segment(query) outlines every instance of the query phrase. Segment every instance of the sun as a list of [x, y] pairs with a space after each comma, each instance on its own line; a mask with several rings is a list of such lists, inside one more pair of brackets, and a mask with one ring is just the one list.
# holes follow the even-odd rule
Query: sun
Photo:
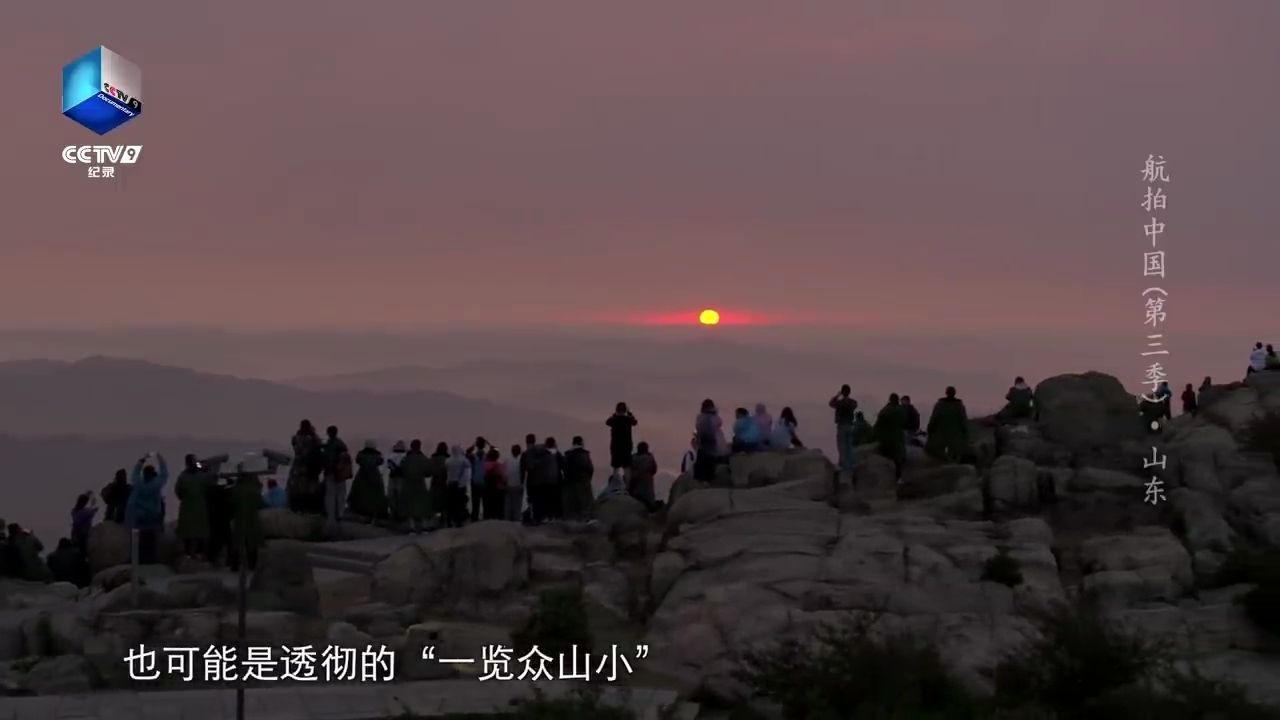
[[705, 309], [700, 312], [698, 320], [700, 324], [710, 326], [718, 325], [720, 322], [720, 315], [715, 309]]

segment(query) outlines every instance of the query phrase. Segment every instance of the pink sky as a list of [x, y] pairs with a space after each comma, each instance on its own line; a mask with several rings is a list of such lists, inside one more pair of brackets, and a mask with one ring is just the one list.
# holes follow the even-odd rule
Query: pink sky
[[[773, 318], [978, 333], [989, 327], [1141, 332], [1141, 162], [1149, 152], [1167, 155], [1173, 178], [1166, 221], [1171, 318], [1181, 332], [1237, 334], [1246, 341], [1274, 327], [1276, 247], [1270, 213], [1280, 94], [1279, 5], [1271, 0], [1101, 2], [972, 2], [922, 10], [890, 2], [518, 3], [427, 3], [408, 0], [182, 3], [139, 1], [75, 2], [4, 4], [0, 79], [11, 100], [0, 121], [7, 162], [0, 183], [6, 210], [0, 249], [0, 327], [202, 324], [254, 328], [502, 322], [573, 324], [718, 306]], [[61, 146], [99, 141], [59, 113], [59, 68], [100, 43], [143, 68], [145, 115], [102, 140], [144, 146], [142, 161], [112, 180], [91, 180], [58, 159]]]

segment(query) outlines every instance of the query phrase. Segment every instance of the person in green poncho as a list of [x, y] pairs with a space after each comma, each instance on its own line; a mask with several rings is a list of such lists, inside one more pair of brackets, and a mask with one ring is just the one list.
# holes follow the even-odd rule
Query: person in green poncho
[[896, 469], [896, 475], [900, 480], [906, 459], [906, 441], [905, 436], [907, 421], [907, 415], [898, 395], [894, 393], [889, 396], [888, 403], [879, 411], [874, 428], [874, 434], [877, 440], [879, 453], [893, 461]]
[[367, 440], [363, 449], [358, 452], [355, 458], [356, 471], [348, 498], [348, 506], [353, 514], [371, 520], [386, 517], [388, 504], [380, 468], [384, 463], [383, 455], [378, 449], [375, 441]]
[[175, 482], [175, 493], [180, 502], [177, 526], [177, 534], [183, 540], [186, 556], [194, 558], [205, 558], [210, 531], [210, 522], [208, 502], [209, 488], [214, 479], [198, 462], [195, 455], [189, 453], [185, 458], [185, 466]]
[[425, 521], [433, 515], [431, 494], [428, 487], [428, 483], [435, 468], [433, 463], [422, 451], [422, 441], [414, 439], [399, 464], [400, 472], [399, 505], [400, 511], [408, 521], [410, 533], [418, 534], [424, 529]]
[[967, 412], [963, 403], [956, 395], [956, 389], [950, 386], [946, 388], [945, 396], [937, 401], [932, 412], [927, 428], [926, 452], [936, 459], [953, 462], [961, 460], [969, 451], [969, 433]]
[[233, 518], [232, 541], [229, 556], [229, 566], [232, 571], [239, 571], [242, 550], [248, 571], [253, 571], [256, 567], [260, 547], [263, 542], [263, 534], [259, 516], [259, 512], [265, 505], [262, 495], [262, 485], [258, 475], [243, 473], [237, 476], [230, 490]]

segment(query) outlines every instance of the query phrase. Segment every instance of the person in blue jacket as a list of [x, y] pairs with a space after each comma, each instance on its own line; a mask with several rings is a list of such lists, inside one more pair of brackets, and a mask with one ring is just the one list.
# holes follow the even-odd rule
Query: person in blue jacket
[[143, 564], [153, 564], [157, 562], [157, 551], [164, 523], [164, 508], [163, 491], [169, 477], [167, 464], [163, 456], [157, 452], [155, 465], [147, 464], [148, 456], [140, 458], [132, 470], [132, 489], [126, 505], [125, 518], [127, 527], [138, 532], [138, 563]]

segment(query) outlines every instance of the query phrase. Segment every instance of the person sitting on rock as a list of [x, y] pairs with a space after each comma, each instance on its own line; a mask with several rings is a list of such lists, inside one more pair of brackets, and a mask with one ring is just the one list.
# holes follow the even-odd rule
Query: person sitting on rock
[[891, 393], [887, 403], [878, 414], [874, 429], [878, 452], [894, 462], [896, 476], [900, 481], [906, 458], [905, 435], [906, 416], [900, 404], [900, 397], [895, 393]]
[[71, 540], [80, 552], [87, 554], [90, 531], [98, 509], [92, 492], [86, 492], [79, 495], [71, 512]]
[[374, 519], [387, 517], [387, 501], [381, 469], [385, 461], [374, 440], [366, 440], [364, 447], [357, 454], [355, 458], [356, 471], [348, 498], [348, 507], [352, 513], [359, 517], [367, 518], [371, 523]]
[[651, 454], [649, 444], [643, 441], [638, 444], [636, 453], [632, 460], [631, 471], [628, 484], [628, 490], [629, 494], [644, 505], [647, 510], [653, 511], [656, 504], [654, 483], [658, 468], [655, 457]]
[[936, 402], [927, 426], [926, 452], [935, 459], [955, 463], [968, 454], [969, 446], [969, 432], [967, 412], [963, 403], [956, 395], [956, 388], [949, 386], [945, 392], [945, 396]]
[[729, 449], [726, 445], [723, 432], [722, 422], [715, 404], [711, 399], [706, 399], [702, 402], [699, 415], [695, 421], [695, 435], [698, 447], [694, 470], [695, 479], [707, 483], [713, 482], [717, 467], [728, 453]]
[[284, 488], [281, 488], [276, 478], [268, 478], [265, 492], [264, 493], [264, 501], [267, 508], [278, 509], [287, 509], [288, 505], [288, 498]]
[[184, 468], [175, 481], [175, 493], [179, 501], [177, 533], [184, 543], [184, 552], [188, 558], [203, 558], [206, 554], [210, 528], [208, 505], [208, 485], [214, 480], [198, 463], [195, 455], [187, 454], [184, 460]]
[[1023, 377], [1019, 376], [1015, 379], [1015, 383], [1006, 394], [1007, 405], [997, 413], [997, 419], [1002, 422], [1008, 422], [1032, 418], [1036, 413], [1034, 391], [1025, 381]]
[[148, 463], [148, 456], [139, 459], [132, 472], [132, 488], [126, 508], [126, 525], [132, 529], [138, 531], [138, 560], [140, 564], [153, 564], [158, 562], [158, 545], [164, 522], [164, 500], [163, 491], [169, 477], [168, 467], [163, 455], [155, 453], [155, 465]]
[[740, 407], [735, 410], [735, 420], [733, 429], [732, 452], [737, 453], [749, 453], [759, 451], [762, 446], [762, 435], [755, 419], [745, 408]]
[[753, 418], [758, 428], [759, 435], [761, 439], [761, 447], [768, 447], [771, 441], [774, 421], [771, 414], [767, 410], [765, 403], [757, 403], [755, 407]]
[[459, 445], [454, 445], [451, 449], [451, 456], [446, 464], [447, 474], [448, 505], [445, 515], [445, 527], [462, 527], [467, 517], [467, 490], [469, 486], [472, 467], [471, 461], [467, 458], [465, 450]]
[[900, 400], [906, 419], [906, 426], [905, 426], [907, 441], [911, 444], [918, 446], [920, 443], [919, 438], [921, 427], [921, 417], [918, 409], [912, 402], [910, 396], [903, 395]]
[[[564, 455], [564, 486], [561, 494], [565, 517], [570, 520], [583, 521], [590, 519], [593, 495], [592, 482], [594, 467], [590, 452], [584, 447], [584, 439], [580, 436], [575, 436], [572, 440], [572, 447]], [[633, 462], [629, 458], [623, 468], [631, 468]], [[617, 473], [617, 467], [613, 474], [625, 479], [625, 474]], [[611, 464], [617, 462], [618, 458], [611, 458]]]
[[91, 580], [90, 568], [87, 562], [85, 554], [80, 551], [72, 540], [68, 538], [61, 538], [55, 550], [46, 557], [46, 564], [50, 578], [54, 582], [66, 582], [82, 588], [88, 586]]
[[8, 534], [5, 549], [6, 553], [5, 562], [10, 576], [20, 579], [39, 582], [48, 580], [48, 568], [39, 555], [44, 549], [38, 538], [15, 523], [10, 523], [7, 528]]
[[116, 471], [113, 480], [101, 490], [100, 496], [105, 507], [104, 520], [121, 524], [125, 523], [125, 509], [132, 489], [129, 483], [127, 469], [121, 468]]
[[1195, 416], [1198, 410], [1198, 402], [1196, 393], [1191, 383], [1187, 383], [1181, 397], [1184, 414]]
[[793, 448], [804, 448], [803, 444], [798, 437], [796, 430], [798, 422], [792, 408], [788, 406], [783, 408], [777, 420], [773, 426], [770, 441], [770, 447], [775, 450], [787, 451]]
[[1249, 364], [1247, 368], [1246, 375], [1261, 371], [1265, 369], [1266, 357], [1266, 351], [1262, 342], [1256, 342], [1254, 347], [1249, 356]]

